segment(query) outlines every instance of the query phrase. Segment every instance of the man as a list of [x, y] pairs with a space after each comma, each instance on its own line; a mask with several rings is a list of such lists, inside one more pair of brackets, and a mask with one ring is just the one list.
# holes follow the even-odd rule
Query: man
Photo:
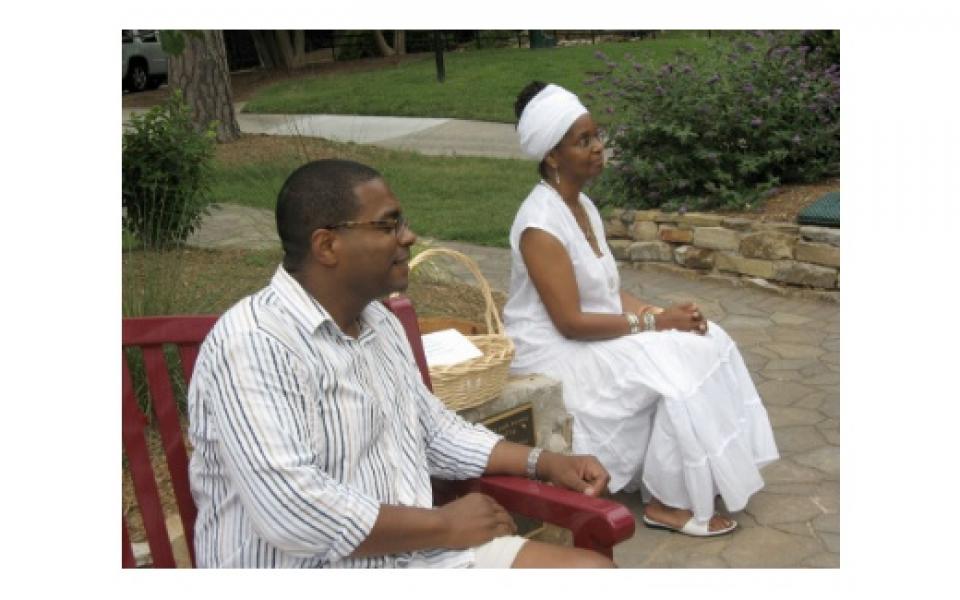
[[465, 422], [431, 395], [422, 383], [401, 325], [377, 299], [407, 287], [409, 250], [416, 238], [404, 219], [399, 203], [376, 170], [350, 161], [324, 160], [308, 163], [290, 175], [279, 194], [275, 217], [285, 257], [268, 287], [242, 300], [223, 315], [201, 348], [189, 392], [190, 437], [194, 448], [190, 466], [191, 486], [198, 508], [194, 546], [199, 567], [367, 567], [476, 566], [480, 567], [613, 566], [606, 557], [585, 550], [520, 539], [510, 515], [489, 496], [475, 493], [433, 509], [429, 477], [466, 478], [487, 474], [532, 475], [593, 496], [604, 492], [609, 476], [595, 458], [542, 452], [504, 440], [485, 428]]

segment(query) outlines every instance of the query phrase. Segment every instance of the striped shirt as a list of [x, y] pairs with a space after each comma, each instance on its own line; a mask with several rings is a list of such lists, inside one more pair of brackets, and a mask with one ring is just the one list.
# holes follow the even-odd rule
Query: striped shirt
[[370, 534], [381, 504], [432, 507], [430, 476], [453, 479], [481, 476], [493, 447], [500, 438], [482, 426], [469, 424], [447, 408], [424, 387], [400, 322], [379, 302], [372, 302], [361, 314], [357, 339], [346, 336], [328, 314], [281, 266], [266, 288], [240, 301], [221, 317], [202, 345], [188, 393], [191, 444], [190, 481], [198, 512], [195, 533], [196, 560], [200, 567], [354, 567], [471, 566], [474, 551], [439, 549], [385, 556], [348, 558], [355, 548]]

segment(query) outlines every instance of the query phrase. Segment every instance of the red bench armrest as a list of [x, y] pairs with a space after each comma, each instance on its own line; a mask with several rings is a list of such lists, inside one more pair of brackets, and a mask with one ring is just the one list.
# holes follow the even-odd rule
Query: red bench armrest
[[470, 492], [480, 492], [492, 497], [509, 511], [568, 529], [572, 532], [574, 546], [595, 550], [611, 558], [613, 546], [631, 537], [635, 529], [635, 521], [631, 512], [622, 505], [610, 500], [588, 496], [581, 493], [518, 477], [504, 476], [485, 476], [480, 478], [461, 481], [444, 481], [435, 486], [435, 497], [445, 502]]

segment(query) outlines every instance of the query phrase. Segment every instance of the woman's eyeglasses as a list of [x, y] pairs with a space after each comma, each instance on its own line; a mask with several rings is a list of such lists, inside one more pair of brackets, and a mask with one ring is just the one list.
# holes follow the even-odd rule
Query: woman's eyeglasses
[[401, 232], [409, 229], [409, 221], [402, 215], [396, 218], [367, 221], [344, 221], [337, 224], [322, 227], [326, 229], [353, 228], [369, 228], [378, 229], [386, 232], [391, 231], [396, 235], [399, 236]]

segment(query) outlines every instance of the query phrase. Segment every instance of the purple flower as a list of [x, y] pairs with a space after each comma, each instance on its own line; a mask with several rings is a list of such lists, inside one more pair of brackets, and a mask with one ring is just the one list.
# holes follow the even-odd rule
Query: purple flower
[[608, 106], [605, 111], [609, 114], [613, 114], [615, 111], [615, 110], [612, 106]]
[[715, 74], [710, 77], [707, 81], [706, 83], [711, 86], [717, 83], [720, 79], [720, 75], [715, 73]]
[[750, 122], [750, 124], [754, 127], [758, 127], [763, 124], [763, 119], [759, 117], [754, 117]]
[[657, 95], [661, 96], [664, 95], [665, 91], [662, 87], [658, 85], [655, 90], [657, 94]]
[[632, 66], [635, 71], [640, 72], [642, 71], [643, 67], [643, 65], [639, 63], [632, 63]]
[[660, 71], [660, 75], [662, 76], [669, 75], [673, 70], [673, 66], [669, 63], [664, 65], [663, 66]]
[[685, 65], [682, 70], [684, 72], [683, 73], [687, 74], [691, 73], [693, 69], [692, 68], [690, 65]]
[[608, 58], [607, 57], [602, 51], [598, 50], [594, 53], [595, 58], [602, 60], [606, 60]]
[[742, 89], [742, 91], [746, 93], [747, 94], [753, 94], [754, 92], [754, 87], [752, 84], [748, 83], [749, 84], [744, 85]]

